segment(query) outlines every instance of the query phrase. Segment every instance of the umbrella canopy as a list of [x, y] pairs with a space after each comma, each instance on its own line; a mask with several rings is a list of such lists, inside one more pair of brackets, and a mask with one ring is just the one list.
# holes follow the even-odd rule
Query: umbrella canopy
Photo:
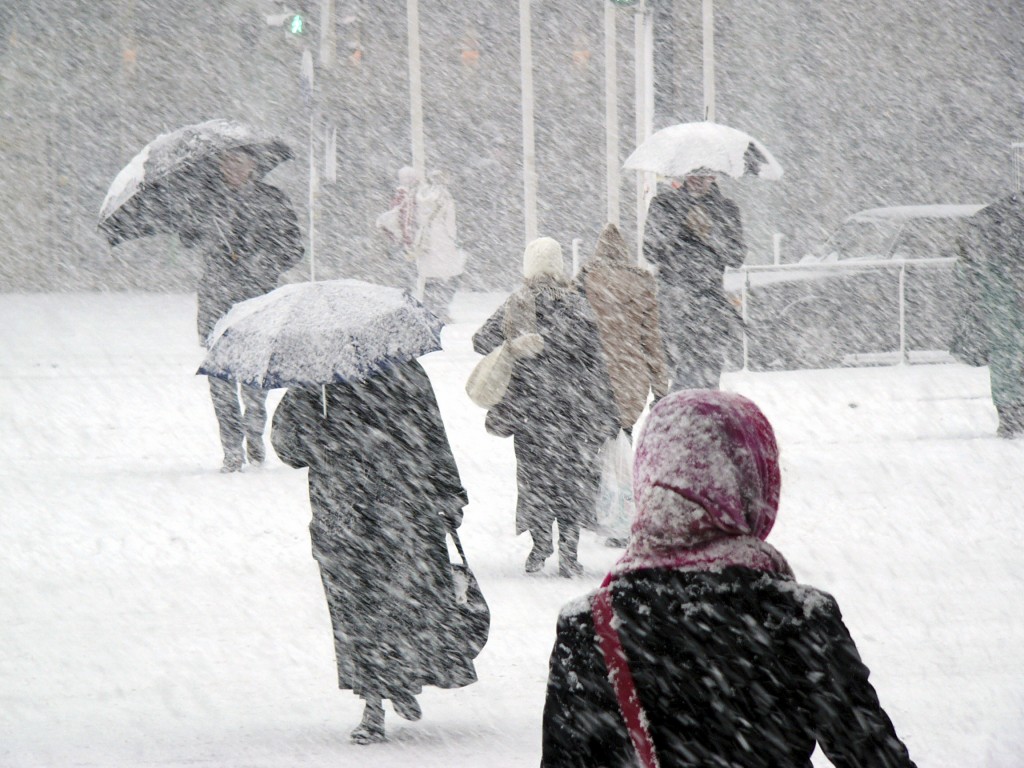
[[354, 280], [333, 280], [285, 285], [269, 293], [235, 305], [213, 330], [207, 356], [197, 373], [240, 382], [265, 389], [316, 385], [363, 380], [393, 366], [441, 349], [440, 334], [443, 323], [403, 290]]
[[701, 168], [736, 178], [751, 176], [774, 180], [782, 178], [783, 168], [760, 142], [740, 130], [712, 122], [693, 122], [669, 126], [656, 132], [639, 146], [627, 159], [624, 165], [626, 169], [652, 172], [671, 177], [681, 177]]
[[99, 227], [112, 246], [131, 239], [162, 233], [174, 233], [191, 205], [201, 201], [207, 181], [216, 170], [213, 162], [224, 150], [245, 148], [256, 160], [256, 175], [259, 179], [282, 162], [292, 158], [292, 150], [284, 142], [242, 123], [221, 119], [216, 119], [163, 134], [147, 145], [121, 170], [111, 185], [100, 209]]

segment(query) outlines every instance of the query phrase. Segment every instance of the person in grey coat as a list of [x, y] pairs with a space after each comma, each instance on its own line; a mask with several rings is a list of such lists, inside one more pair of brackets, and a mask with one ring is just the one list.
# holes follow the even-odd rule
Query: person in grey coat
[[726, 352], [735, 343], [740, 331], [740, 318], [725, 296], [722, 276], [726, 267], [738, 267], [744, 262], [745, 250], [740, 212], [735, 203], [722, 194], [710, 172], [697, 170], [656, 195], [650, 202], [644, 231], [643, 252], [646, 259], [656, 267], [660, 321], [673, 389], [718, 387]]
[[289, 389], [274, 414], [271, 441], [281, 460], [295, 468], [309, 467], [312, 553], [319, 566], [333, 628], [339, 688], [352, 691], [366, 702], [362, 721], [350, 736], [355, 743], [366, 744], [385, 740], [383, 700], [388, 698], [400, 716], [417, 721], [422, 713], [416, 698], [426, 684], [448, 689], [468, 685], [477, 679], [471, 655], [458, 633], [455, 587], [446, 544], [446, 526], [459, 527], [466, 498], [429, 378], [415, 359], [359, 383], [332, 384], [322, 389]]
[[989, 365], [992, 399], [998, 415], [997, 433], [1000, 437], [1013, 438], [1024, 436], [1024, 292], [1024, 195], [1013, 193], [984, 208], [972, 218], [971, 227], [963, 241], [956, 271], [960, 299], [956, 332], [951, 350], [957, 358], [971, 365]]
[[[276, 288], [280, 275], [300, 261], [304, 251], [296, 214], [282, 191], [257, 179], [257, 159], [243, 148], [222, 153], [215, 172], [205, 179], [205, 190], [190, 204], [190, 210], [179, 236], [185, 245], [201, 250], [202, 270], [197, 289], [197, 328], [200, 344], [205, 345], [216, 323], [238, 302], [264, 294]], [[209, 385], [224, 456], [222, 472], [241, 470], [246, 454], [251, 464], [261, 464], [265, 456], [263, 437], [266, 421], [266, 391], [209, 376]]]
[[489, 431], [500, 436], [513, 436], [517, 467], [516, 534], [529, 531], [534, 544], [525, 565], [526, 573], [537, 573], [554, 550], [552, 528], [558, 524], [559, 575], [570, 579], [583, 573], [577, 557], [580, 527], [594, 525], [594, 506], [600, 477], [597, 456], [602, 443], [619, 432], [619, 418], [595, 320], [585, 297], [575, 290], [565, 275], [561, 246], [550, 237], [533, 240], [524, 250], [524, 283], [485, 323], [473, 338], [474, 349], [484, 356], [503, 342], [533, 333], [543, 338], [543, 348], [536, 356], [517, 360], [504, 400], [489, 410], [485, 424]]

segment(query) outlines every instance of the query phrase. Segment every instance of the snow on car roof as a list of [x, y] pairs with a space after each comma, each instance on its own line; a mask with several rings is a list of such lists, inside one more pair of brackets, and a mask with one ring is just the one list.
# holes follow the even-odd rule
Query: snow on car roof
[[845, 221], [862, 221], [883, 219], [900, 220], [919, 218], [958, 218], [972, 216], [986, 206], [982, 204], [928, 204], [924, 205], [915, 205], [884, 207], [862, 210], [848, 217]]

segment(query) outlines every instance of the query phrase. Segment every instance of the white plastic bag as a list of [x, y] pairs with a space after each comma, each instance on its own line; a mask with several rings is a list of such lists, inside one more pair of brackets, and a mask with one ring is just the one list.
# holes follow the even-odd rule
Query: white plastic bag
[[598, 458], [601, 469], [601, 478], [596, 503], [595, 513], [598, 533], [611, 538], [626, 539], [629, 534], [635, 511], [632, 483], [633, 452], [629, 437], [621, 429], [614, 438], [610, 438], [601, 448]]

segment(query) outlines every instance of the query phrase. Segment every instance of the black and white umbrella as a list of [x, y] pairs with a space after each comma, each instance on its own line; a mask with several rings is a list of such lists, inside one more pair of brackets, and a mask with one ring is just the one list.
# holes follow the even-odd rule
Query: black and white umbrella
[[231, 149], [246, 149], [256, 161], [256, 174], [259, 178], [293, 156], [291, 148], [278, 138], [263, 133], [243, 123], [221, 118], [185, 127], [159, 136], [143, 148], [118, 174], [111, 185], [100, 209], [99, 226], [111, 246], [133, 239], [157, 234], [177, 232], [184, 216], [204, 201], [210, 180], [217, 169], [215, 163], [220, 154]]
[[284, 285], [265, 295], [238, 303], [216, 325], [210, 338], [208, 353], [197, 373], [222, 378], [265, 389], [285, 387], [307, 387], [364, 380], [394, 366], [441, 349], [440, 334], [443, 323], [404, 290], [354, 280], [333, 280]]

